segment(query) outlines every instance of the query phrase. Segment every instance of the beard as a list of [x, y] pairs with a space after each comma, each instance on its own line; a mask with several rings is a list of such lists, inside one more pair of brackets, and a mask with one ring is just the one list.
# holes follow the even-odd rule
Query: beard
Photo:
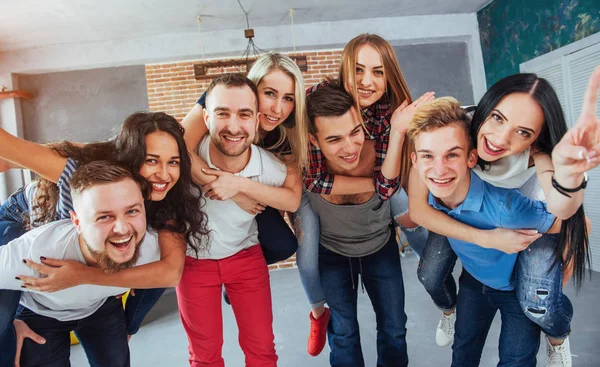
[[[82, 239], [91, 255], [93, 256], [97, 264], [99, 269], [109, 274], [115, 273], [123, 269], [129, 268], [135, 266], [140, 256], [140, 248], [145, 236], [142, 237], [139, 242], [135, 244], [135, 248], [134, 253], [131, 259], [125, 262], [121, 263], [116, 262], [109, 257], [107, 251], [105, 250], [101, 252], [94, 249], [90, 246], [82, 235]], [[134, 238], [137, 237], [137, 233], [134, 234]]]
[[[218, 136], [218, 138], [212, 140], [216, 148], [224, 155], [230, 157], [237, 157], [244, 153], [253, 142], [249, 140], [249, 136], [246, 134], [243, 138], [245, 143], [241, 145], [236, 149], [232, 149], [227, 147], [222, 136]], [[228, 131], [223, 131], [226, 132]]]

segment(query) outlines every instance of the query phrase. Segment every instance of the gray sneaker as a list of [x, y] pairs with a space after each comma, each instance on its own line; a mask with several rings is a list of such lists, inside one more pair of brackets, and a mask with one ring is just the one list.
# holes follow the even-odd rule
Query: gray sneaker
[[547, 360], [546, 367], [572, 367], [572, 358], [570, 348], [569, 338], [567, 336], [561, 345], [552, 346], [547, 339]]
[[439, 321], [436, 332], [436, 342], [438, 346], [444, 347], [449, 345], [453, 343], [454, 338], [456, 317], [456, 312], [455, 312], [448, 316], [444, 314], [441, 320]]

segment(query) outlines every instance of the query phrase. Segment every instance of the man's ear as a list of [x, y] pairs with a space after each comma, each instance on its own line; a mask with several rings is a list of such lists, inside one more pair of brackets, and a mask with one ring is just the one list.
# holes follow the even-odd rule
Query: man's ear
[[205, 124], [210, 131], [209, 118], [209, 113], [207, 108], [203, 108], [203, 117]]
[[313, 134], [309, 133], [308, 138], [309, 136], [309, 140], [315, 147], [320, 148], [320, 147], [316, 138]]
[[467, 161], [469, 169], [470, 168], [474, 168], [477, 163], [478, 160], [477, 149], [471, 149], [468, 156], [468, 161]]
[[75, 211], [71, 211], [69, 212], [71, 220], [73, 224], [76, 228], [79, 234], [80, 232], [81, 234], [80, 227], [80, 222], [76, 212]]
[[411, 155], [411, 159], [413, 167], [417, 168], [417, 157], [415, 152], [412, 152]]

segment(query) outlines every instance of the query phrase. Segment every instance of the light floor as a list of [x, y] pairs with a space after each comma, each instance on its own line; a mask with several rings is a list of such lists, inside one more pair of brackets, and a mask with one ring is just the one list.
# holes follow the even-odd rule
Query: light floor
[[[290, 367], [328, 366], [328, 346], [319, 357], [310, 357], [306, 352], [306, 342], [309, 330], [308, 307], [296, 268], [271, 271], [271, 283], [273, 299], [275, 343], [279, 359], [279, 366]], [[174, 290], [168, 290], [147, 317], [144, 325], [131, 342], [132, 366], [161, 366], [188, 366], [187, 340], [179, 318]], [[416, 277], [417, 258], [409, 253], [402, 261], [406, 298], [406, 312], [408, 316], [407, 339], [410, 362], [411, 366], [449, 366], [451, 359], [451, 347], [441, 348], [435, 344], [434, 332], [440, 315]], [[595, 272], [590, 280], [586, 280], [583, 288], [577, 295], [572, 285], [565, 291], [573, 303], [575, 311], [572, 327], [571, 344], [574, 367], [600, 367], [600, 283]], [[359, 293], [359, 320], [361, 327], [361, 337], [366, 366], [376, 366], [376, 330], [375, 317], [367, 295]], [[237, 329], [231, 307], [223, 303], [224, 337], [223, 355], [227, 366], [244, 366], [244, 358], [237, 342]], [[499, 330], [499, 317], [495, 317], [481, 361], [481, 367], [496, 366], [498, 360], [497, 353]], [[88, 365], [81, 347], [76, 345], [72, 350], [72, 365], [76, 367]], [[545, 346], [543, 343], [538, 356], [538, 366], [545, 366]], [[460, 266], [456, 266], [455, 275], [459, 274]]]

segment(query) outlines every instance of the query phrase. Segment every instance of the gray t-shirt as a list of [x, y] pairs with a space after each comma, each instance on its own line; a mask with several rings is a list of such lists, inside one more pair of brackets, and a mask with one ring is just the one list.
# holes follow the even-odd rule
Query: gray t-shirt
[[320, 224], [320, 243], [326, 248], [336, 253], [350, 257], [357, 257], [366, 256], [376, 252], [386, 244], [391, 234], [389, 226], [392, 220], [389, 200], [382, 201], [379, 196], [374, 194], [369, 201], [362, 204], [339, 205], [328, 202], [318, 194], [307, 192], [314, 212], [319, 216]]
[[[23, 290], [20, 303], [37, 314], [63, 321], [69, 321], [82, 319], [96, 312], [109, 297], [125, 293], [129, 288], [114, 287], [91, 285], [82, 285], [51, 293], [39, 292], [21, 288], [22, 282], [14, 278], [20, 275], [40, 277], [40, 275], [23, 263], [22, 259], [29, 259], [39, 262], [41, 256], [62, 260], [72, 260], [87, 264], [79, 246], [77, 230], [70, 220], [61, 220], [44, 225], [28, 232], [4, 246], [0, 246], [0, 289]], [[141, 265], [160, 260], [160, 254], [157, 233], [148, 232], [141, 245], [140, 256], [136, 265]]]

